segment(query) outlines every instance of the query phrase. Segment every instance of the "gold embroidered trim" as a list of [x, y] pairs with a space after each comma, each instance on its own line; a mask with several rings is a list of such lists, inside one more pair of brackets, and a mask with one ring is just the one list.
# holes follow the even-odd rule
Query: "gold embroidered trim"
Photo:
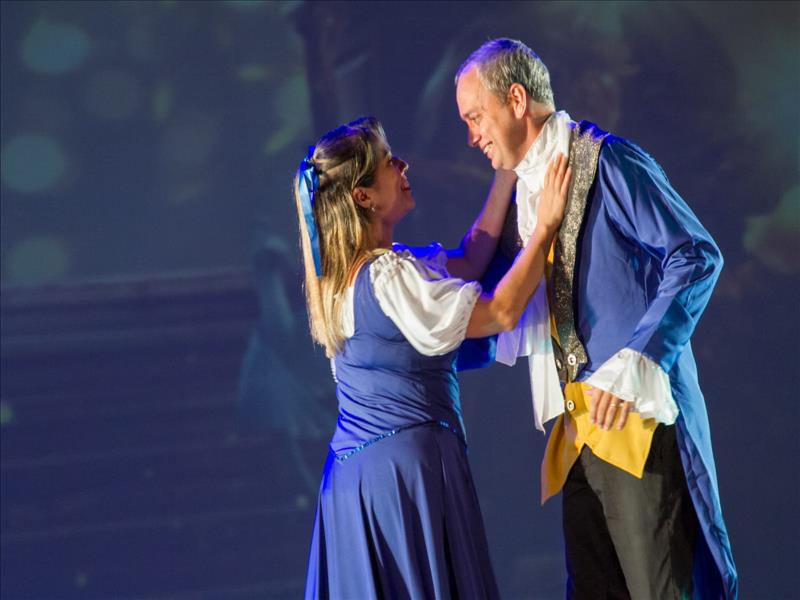
[[590, 123], [583, 121], [573, 128], [570, 145], [569, 164], [572, 168], [572, 177], [564, 220], [561, 224], [555, 246], [551, 291], [551, 309], [555, 316], [557, 331], [561, 345], [559, 375], [567, 382], [574, 381], [578, 371], [588, 361], [585, 349], [577, 334], [574, 320], [573, 299], [574, 275], [578, 238], [583, 221], [588, 193], [595, 177], [600, 150], [604, 139], [608, 134]]

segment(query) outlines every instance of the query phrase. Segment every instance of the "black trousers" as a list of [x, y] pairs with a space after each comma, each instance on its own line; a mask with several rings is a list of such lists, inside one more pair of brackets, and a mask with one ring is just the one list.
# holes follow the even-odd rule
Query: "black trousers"
[[563, 490], [563, 518], [568, 576], [567, 598], [577, 600], [631, 599], [636, 600], [659, 600], [691, 598], [694, 550], [698, 532], [698, 522], [688, 491], [676, 441], [674, 426], [659, 425], [655, 431], [643, 478], [639, 479], [601, 460], [585, 447], [569, 474]]

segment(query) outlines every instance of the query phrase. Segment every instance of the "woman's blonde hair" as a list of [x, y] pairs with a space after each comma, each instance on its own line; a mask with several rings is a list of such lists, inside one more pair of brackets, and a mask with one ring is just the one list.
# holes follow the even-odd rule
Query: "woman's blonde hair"
[[[295, 174], [293, 187], [298, 213], [301, 245], [305, 269], [305, 292], [312, 338], [325, 348], [327, 357], [333, 357], [341, 348], [345, 339], [342, 323], [342, 302], [353, 267], [360, 261], [384, 250], [377, 250], [369, 232], [370, 211], [356, 203], [353, 198], [354, 188], [373, 186], [377, 165], [390, 150], [381, 123], [373, 117], [364, 117], [334, 129], [322, 136], [313, 150]], [[313, 194], [313, 219], [317, 232], [321, 262], [321, 275], [317, 276], [312, 248], [301, 199], [302, 169], [310, 163], [319, 182]]]

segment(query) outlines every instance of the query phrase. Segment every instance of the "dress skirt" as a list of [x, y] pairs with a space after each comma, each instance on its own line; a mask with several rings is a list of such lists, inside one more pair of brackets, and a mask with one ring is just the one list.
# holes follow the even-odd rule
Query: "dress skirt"
[[312, 539], [305, 599], [366, 600], [374, 598], [421, 599], [493, 599], [499, 596], [489, 556], [484, 527], [463, 441], [458, 435], [435, 424], [426, 424], [403, 430], [366, 447], [341, 462], [330, 452], [324, 469]]

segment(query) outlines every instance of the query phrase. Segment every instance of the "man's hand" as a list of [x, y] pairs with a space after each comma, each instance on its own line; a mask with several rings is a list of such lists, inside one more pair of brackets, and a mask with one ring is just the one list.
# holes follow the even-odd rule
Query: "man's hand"
[[628, 415], [633, 406], [632, 402], [623, 401], [609, 392], [595, 388], [591, 388], [590, 392], [591, 400], [590, 412], [589, 416], [590, 422], [595, 423], [605, 430], [609, 430], [612, 426], [616, 417], [617, 424], [616, 428], [621, 431], [627, 422]]

